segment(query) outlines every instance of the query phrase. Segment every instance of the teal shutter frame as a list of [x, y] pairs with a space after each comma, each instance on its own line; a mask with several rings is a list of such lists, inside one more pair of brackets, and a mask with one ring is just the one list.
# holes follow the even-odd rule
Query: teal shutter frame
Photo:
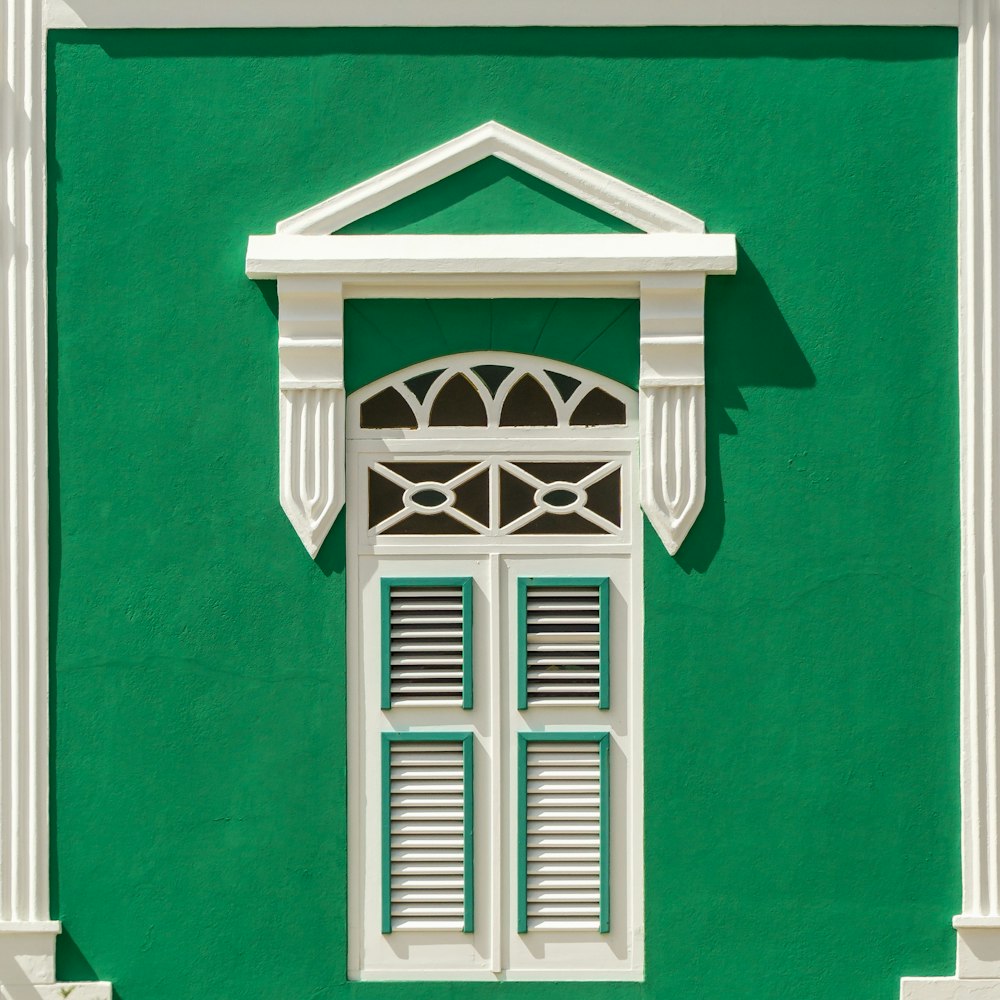
[[381, 670], [381, 708], [387, 710], [392, 708], [391, 684], [391, 595], [393, 588], [460, 587], [462, 595], [462, 709], [473, 708], [473, 582], [471, 577], [421, 577], [385, 578], [381, 578], [380, 602]]
[[517, 593], [518, 709], [523, 710], [529, 708], [528, 693], [528, 661], [527, 616], [528, 592], [531, 587], [597, 587], [599, 596], [599, 691], [597, 707], [604, 710], [610, 708], [609, 619], [610, 583], [608, 577], [518, 577]]
[[475, 891], [474, 831], [474, 734], [470, 732], [382, 732], [381, 776], [382, 780], [381, 885], [382, 934], [392, 934], [391, 894], [391, 748], [394, 743], [453, 743], [461, 745], [463, 762], [463, 933], [474, 932]]
[[518, 804], [517, 857], [518, 903], [517, 932], [522, 934], [528, 931], [528, 750], [530, 743], [593, 743], [598, 747], [599, 767], [599, 880], [600, 884], [599, 933], [608, 933], [610, 929], [610, 894], [609, 877], [610, 843], [609, 732], [561, 732], [522, 732], [518, 734]]

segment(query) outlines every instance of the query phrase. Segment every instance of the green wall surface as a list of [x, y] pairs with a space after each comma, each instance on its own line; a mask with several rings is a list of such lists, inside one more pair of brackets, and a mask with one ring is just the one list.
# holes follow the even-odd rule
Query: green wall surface
[[[59, 976], [112, 979], [120, 1000], [256, 997], [412, 1000], [494, 994], [552, 998], [893, 1000], [900, 975], [951, 974], [955, 952], [950, 916], [960, 908], [958, 769], [958, 482], [956, 356], [956, 32], [948, 29], [687, 29], [60, 31], [50, 36], [51, 565], [53, 732], [53, 914], [63, 920]], [[704, 512], [675, 560], [646, 525], [646, 982], [642, 984], [350, 984], [346, 982], [344, 518], [313, 564], [277, 504], [275, 285], [244, 278], [246, 236], [491, 117], [664, 198], [739, 238], [739, 274], [709, 279], [706, 310], [708, 485]], [[542, 353], [636, 384], [636, 304], [617, 302], [355, 302], [345, 312], [349, 389], [428, 356], [487, 347]], [[627, 228], [501, 165], [487, 163], [356, 225], [354, 232], [600, 231]]]

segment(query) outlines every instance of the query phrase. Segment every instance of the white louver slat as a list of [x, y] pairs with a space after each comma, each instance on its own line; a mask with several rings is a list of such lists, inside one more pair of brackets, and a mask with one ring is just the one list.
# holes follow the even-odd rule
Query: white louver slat
[[472, 900], [471, 872], [472, 868], [471, 734], [437, 738], [440, 734], [385, 734], [383, 753], [383, 933], [402, 930], [471, 930]]
[[521, 582], [520, 708], [536, 705], [586, 705], [607, 708], [608, 580], [604, 580]]
[[469, 660], [471, 617], [471, 585], [466, 580], [415, 583], [385, 580], [383, 584], [383, 708], [422, 704], [471, 706], [471, 681]]
[[554, 737], [522, 734], [521, 851], [519, 931], [542, 930], [608, 930], [607, 895], [608, 818], [607, 811], [607, 735], [578, 734]]

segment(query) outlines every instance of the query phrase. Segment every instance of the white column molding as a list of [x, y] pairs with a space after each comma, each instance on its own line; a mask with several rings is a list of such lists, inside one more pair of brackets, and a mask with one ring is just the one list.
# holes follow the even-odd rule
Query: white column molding
[[282, 507], [311, 556], [315, 557], [344, 502], [343, 292], [340, 280], [323, 276], [285, 276], [278, 280], [279, 306], [279, 426], [280, 495]]
[[680, 275], [663, 275], [640, 282], [640, 362], [639, 381], [640, 403], [641, 506], [669, 552], [675, 555], [702, 508], [705, 489], [705, 442], [704, 305], [705, 273], [697, 272]]
[[38, 0], [2, 0], [4, 87], [0, 109], [2, 153], [6, 167], [0, 180], [4, 203], [2, 234], [3, 274], [0, 315], [4, 333], [0, 372], [3, 394], [0, 511], [3, 527], [0, 591], [0, 920], [8, 925], [48, 918], [47, 598], [46, 373], [44, 238], [44, 155], [41, 24]]
[[10, 1000], [74, 995], [81, 1000], [110, 1000], [110, 983], [57, 984], [55, 980], [55, 940], [61, 925], [49, 919], [48, 718], [47, 371], [45, 237], [44, 35], [40, 0], [0, 0], [5, 84], [0, 102], [0, 147], [6, 167], [0, 178], [4, 209], [0, 230], [4, 277], [0, 285], [0, 323], [4, 329], [0, 354], [0, 407], [2, 435], [0, 446], [0, 797], [0, 997]]
[[997, 656], [998, 543], [997, 476], [1000, 471], [1000, 355], [997, 350], [1000, 273], [997, 154], [1000, 131], [1000, 96], [997, 92], [1000, 51], [1000, 0], [961, 0], [959, 40], [959, 360], [962, 559], [961, 684], [962, 913], [952, 920], [958, 934], [955, 977], [902, 979], [901, 1000], [1000, 1000], [1000, 730], [997, 723], [1000, 698]]

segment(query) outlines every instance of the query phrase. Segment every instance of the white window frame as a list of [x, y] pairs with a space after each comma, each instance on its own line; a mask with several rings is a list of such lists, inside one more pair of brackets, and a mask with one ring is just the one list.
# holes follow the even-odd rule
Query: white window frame
[[[642, 747], [642, 526], [637, 487], [637, 394], [595, 374], [550, 360], [496, 352], [457, 356], [469, 365], [505, 363], [571, 373], [630, 401], [624, 426], [581, 430], [570, 426], [521, 429], [428, 428], [416, 431], [359, 430], [360, 401], [420, 371], [443, 367], [454, 358], [436, 359], [377, 381], [352, 396], [347, 402], [347, 529], [348, 975], [358, 980], [641, 980], [644, 973]], [[368, 531], [367, 472], [372, 462], [398, 456], [436, 460], [499, 454], [542, 460], [622, 460], [622, 532], [615, 536], [374, 536]], [[381, 860], [373, 857], [380, 796], [376, 747], [385, 728], [475, 734], [476, 919], [474, 933], [412, 931], [381, 934]], [[610, 733], [611, 842], [609, 884], [612, 920], [608, 932], [518, 931], [518, 731], [575, 732], [583, 730]], [[381, 711], [381, 656], [370, 652], [380, 638], [366, 624], [379, 604], [380, 578], [473, 577], [475, 702], [472, 709], [416, 706]], [[612, 648], [610, 708], [549, 706], [517, 710], [517, 580], [526, 577], [610, 577], [611, 589], [609, 632]], [[420, 962], [398, 957], [420, 949]], [[544, 941], [546, 958], [532, 953]]]

